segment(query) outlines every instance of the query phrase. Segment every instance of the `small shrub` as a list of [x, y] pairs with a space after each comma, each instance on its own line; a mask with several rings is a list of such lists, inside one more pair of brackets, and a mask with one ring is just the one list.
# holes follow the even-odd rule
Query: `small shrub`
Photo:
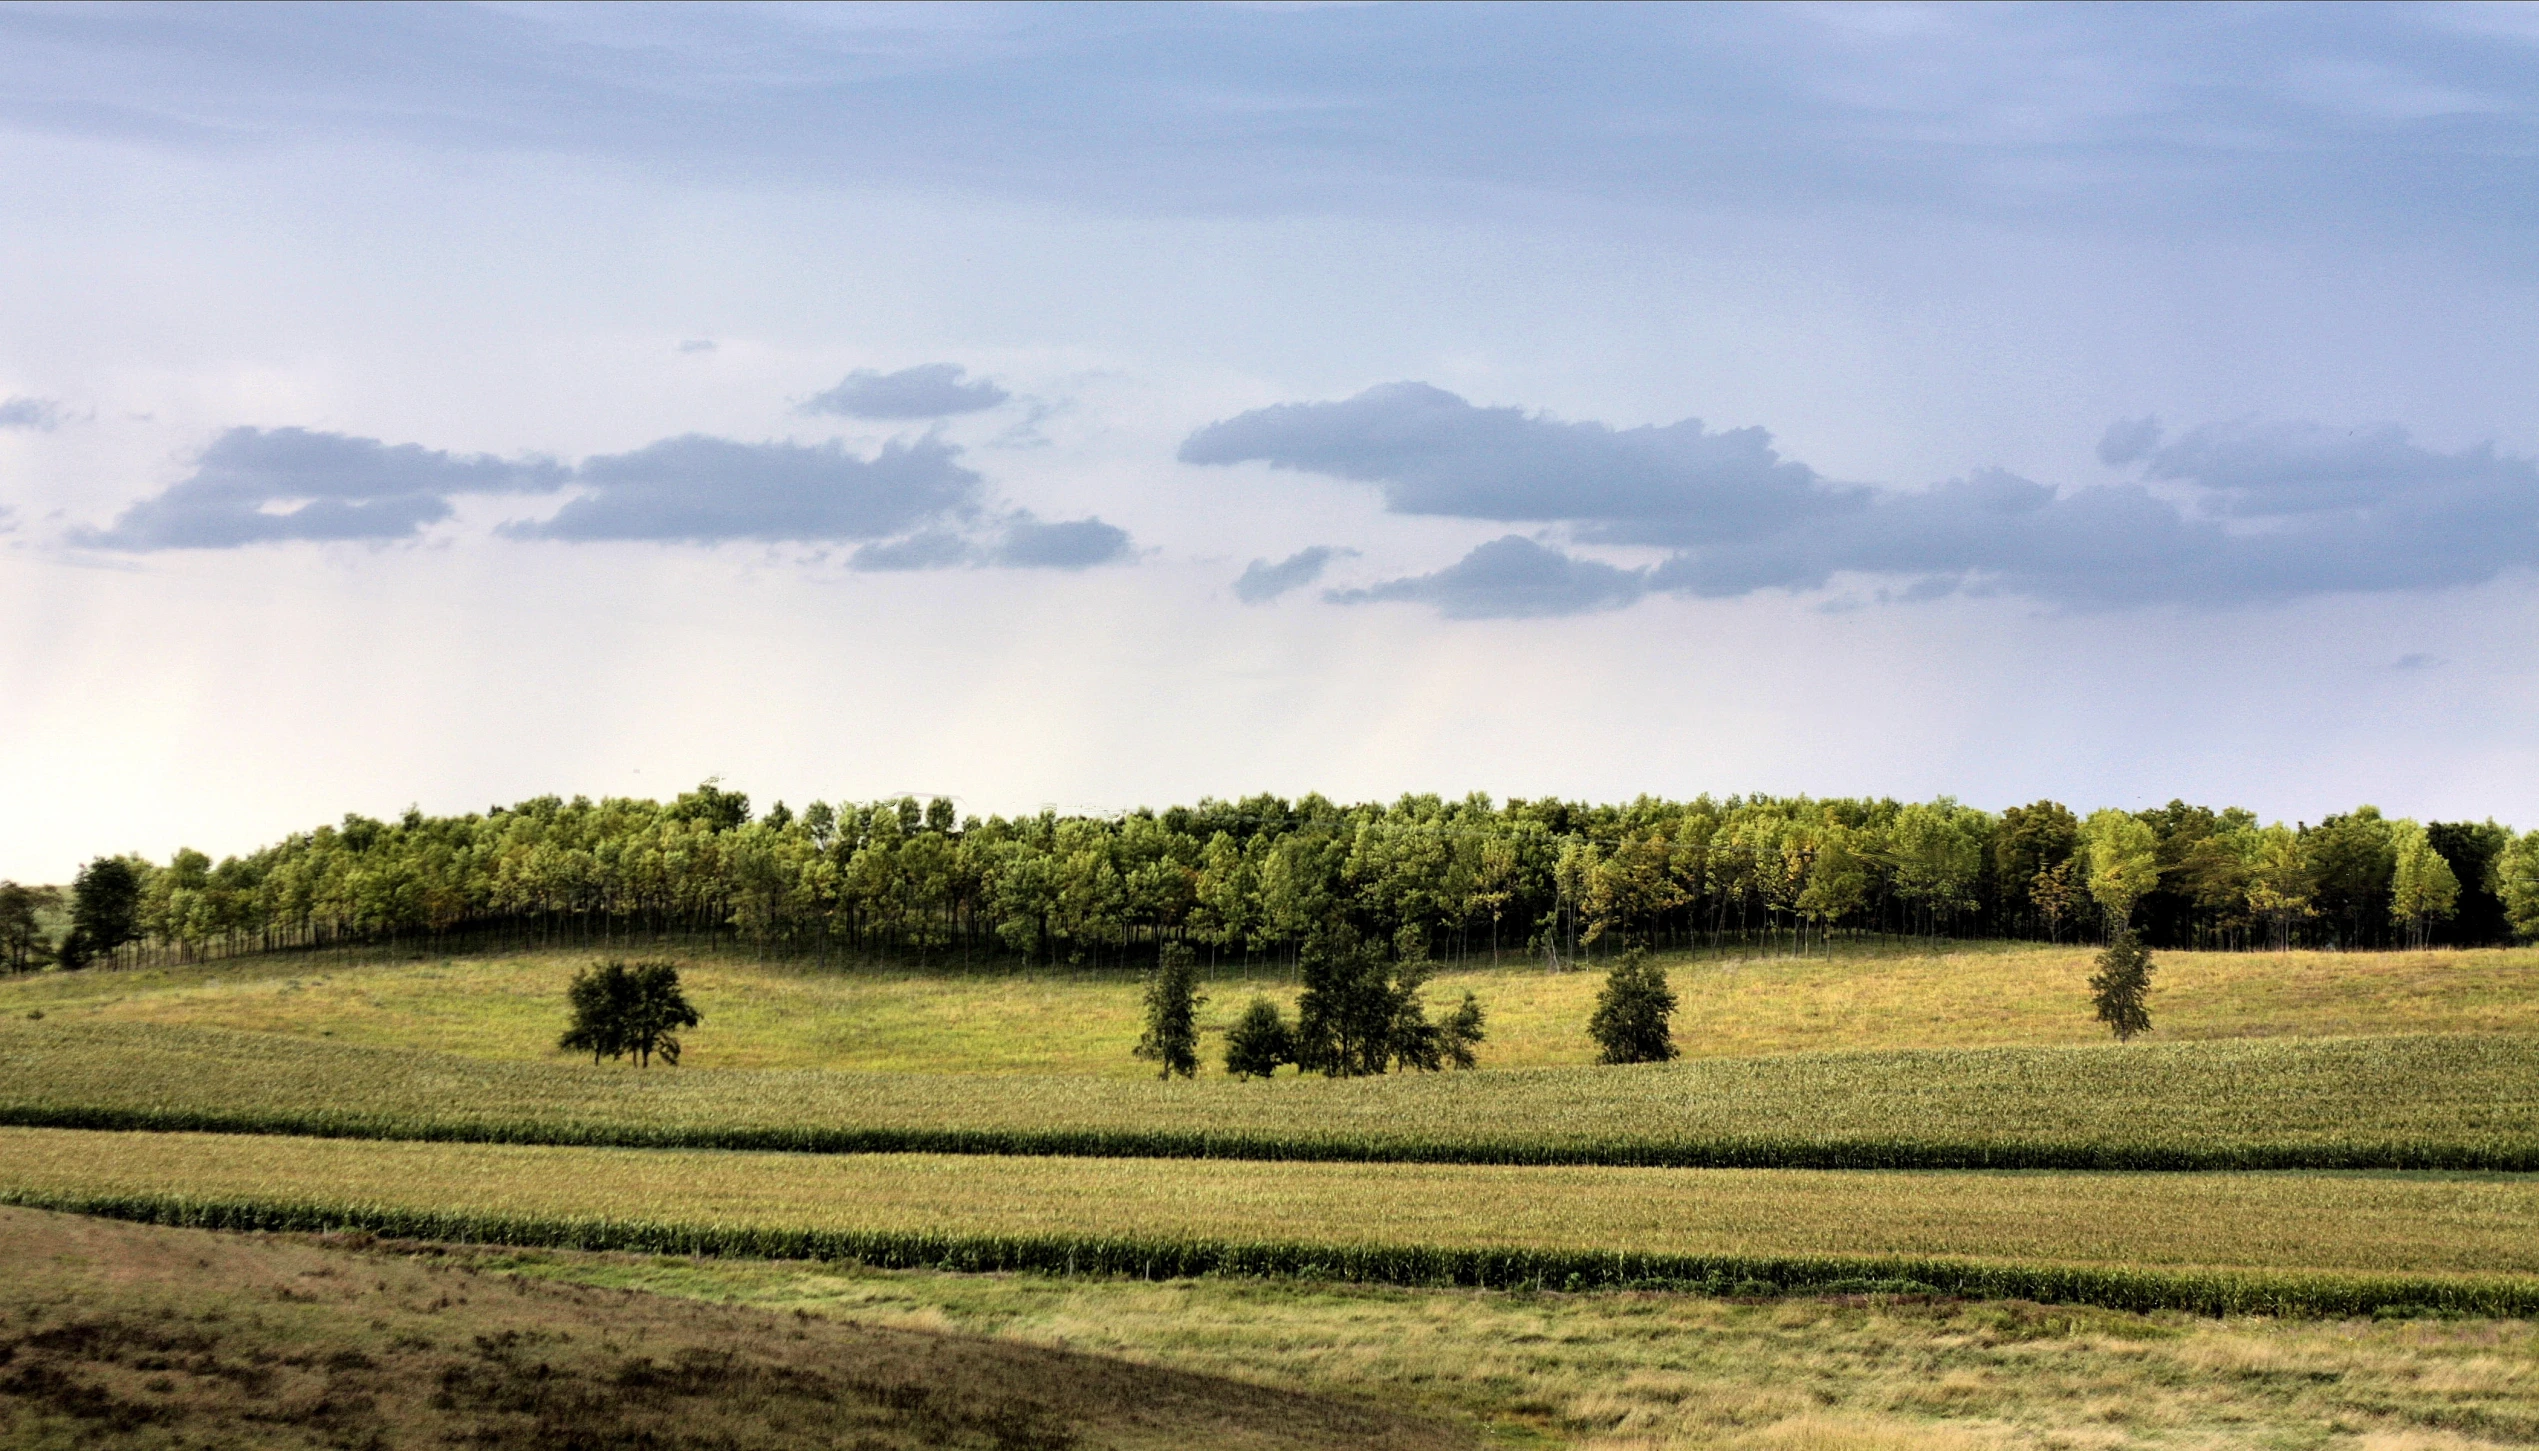
[[1255, 997], [1226, 1035], [1226, 1071], [1234, 1076], [1268, 1078], [1282, 1065], [1296, 1062], [1293, 1034], [1276, 1004], [1265, 997]]

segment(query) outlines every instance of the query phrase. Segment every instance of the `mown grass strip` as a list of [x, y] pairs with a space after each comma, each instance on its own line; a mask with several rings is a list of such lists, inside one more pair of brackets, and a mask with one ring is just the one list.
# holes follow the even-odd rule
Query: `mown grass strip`
[[2539, 1314], [2539, 1281], [2256, 1271], [2188, 1271], [2001, 1264], [1905, 1257], [1697, 1255], [1055, 1235], [969, 1235], [942, 1232], [737, 1226], [588, 1216], [541, 1216], [174, 1195], [85, 1195], [6, 1190], [0, 1203], [183, 1227], [266, 1232], [358, 1232], [425, 1241], [734, 1258], [843, 1261], [884, 1268], [1168, 1278], [1211, 1276], [1286, 1277], [1412, 1286], [1550, 1290], [1652, 1288], [1726, 1295], [1889, 1292], [2090, 1305], [2120, 1310], [2320, 1317], [2431, 1313], [2518, 1317]]
[[822, 1152], [907, 1152], [1494, 1164], [1922, 1169], [2219, 1170], [2336, 1169], [2539, 1170], [2539, 1039], [2435, 1037], [1807, 1055], [1653, 1066], [1252, 1083], [853, 1074], [802, 1071], [650, 1072], [575, 1063], [505, 1063], [201, 1029], [49, 1021], [0, 1023], [0, 1123], [43, 1127], [170, 1130], [433, 1141]]

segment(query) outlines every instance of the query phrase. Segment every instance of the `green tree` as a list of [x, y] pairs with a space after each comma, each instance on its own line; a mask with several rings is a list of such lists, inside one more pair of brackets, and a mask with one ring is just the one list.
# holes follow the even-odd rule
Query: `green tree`
[[2436, 851], [2425, 829], [2411, 820], [2401, 820], [2392, 824], [2393, 859], [2391, 914], [2405, 925], [2410, 949], [2427, 947], [2433, 923], [2452, 917], [2460, 894], [2460, 883], [2448, 862]]
[[2135, 905], [2156, 885], [2158, 877], [2158, 836], [2152, 827], [2131, 813], [2114, 809], [2103, 809], [2092, 813], [2083, 826], [2088, 892], [2106, 915], [2111, 941], [2128, 933]]
[[2108, 1024], [2120, 1043], [2152, 1029], [2146, 1004], [2153, 968], [2151, 956], [2135, 934], [2124, 930], [2097, 956], [2097, 971], [2090, 980], [2097, 1019]]
[[63, 967], [79, 967], [98, 957], [111, 957], [117, 950], [141, 937], [140, 911], [144, 886], [141, 871], [133, 860], [122, 857], [97, 857], [75, 875], [72, 891], [71, 929], [61, 951]]
[[2084, 892], [2075, 870], [2077, 858], [2068, 857], [2036, 873], [2028, 889], [2029, 900], [2038, 917], [2046, 924], [2050, 941], [2059, 942], [2060, 926], [2079, 912], [2084, 898]]
[[595, 1066], [605, 1058], [617, 1058], [626, 1054], [625, 1027], [632, 996], [631, 975], [623, 963], [613, 962], [578, 971], [568, 987], [569, 1026], [558, 1042], [560, 1049], [591, 1052]]
[[26, 887], [12, 881], [0, 881], [0, 960], [11, 972], [24, 972], [42, 966], [52, 953], [42, 921], [42, 915], [58, 906], [59, 893], [48, 887]]
[[1279, 1066], [1296, 1062], [1292, 1031], [1275, 1003], [1267, 998], [1256, 996], [1226, 1034], [1226, 1071], [1233, 1076], [1270, 1078]]
[[2463, 945], [2486, 945], [2508, 941], [2509, 933], [2505, 909], [2496, 891], [2497, 861], [2513, 840], [2512, 832], [2490, 819], [2481, 823], [2428, 823], [2426, 829], [2431, 845], [2451, 867], [2460, 888], [2456, 914], [2451, 925], [2452, 940]]
[[2310, 833], [2305, 844], [2312, 865], [2313, 899], [2317, 914], [2334, 926], [2337, 945], [2350, 948], [2386, 942], [2395, 854], [2390, 824], [2374, 806], [2364, 805], [2347, 814], [2329, 817]]
[[1157, 967], [1149, 973], [1145, 996], [1145, 1032], [1133, 1051], [1135, 1057], [1160, 1063], [1159, 1078], [1194, 1077], [1198, 1064], [1197, 1009], [1206, 999], [1196, 991], [1197, 973], [1190, 950], [1177, 942], [1163, 945]]
[[1670, 1020], [1679, 1002], [1664, 973], [1644, 948], [1633, 947], [1620, 954], [1610, 969], [1587, 1028], [1599, 1046], [1601, 1063], [1624, 1064], [1666, 1061], [1679, 1056], [1670, 1031]]
[[682, 994], [676, 964], [656, 960], [631, 963], [609, 961], [578, 973], [567, 989], [572, 1022], [559, 1041], [560, 1048], [593, 1052], [594, 1061], [631, 1055], [645, 1068], [655, 1055], [675, 1067], [683, 1050], [678, 1030], [699, 1026], [702, 1017]]
[[2539, 830], [2533, 830], [2512, 841], [2497, 857], [2494, 868], [2494, 890], [2503, 901], [2508, 922], [2513, 934], [2525, 939], [2539, 938]]
[[2300, 834], [2279, 822], [2253, 833], [2246, 890], [2249, 910], [2268, 926], [2270, 944], [2278, 951], [2290, 950], [2296, 924], [2312, 914], [2312, 879], [2306, 844]]

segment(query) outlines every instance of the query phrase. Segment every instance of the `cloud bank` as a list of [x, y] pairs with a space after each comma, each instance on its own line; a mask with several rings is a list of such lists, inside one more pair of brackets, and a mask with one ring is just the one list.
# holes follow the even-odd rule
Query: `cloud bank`
[[919, 420], [952, 416], [991, 409], [1011, 396], [988, 379], [964, 380], [965, 369], [953, 363], [919, 365], [888, 374], [867, 370], [855, 371], [834, 387], [807, 400], [800, 408], [804, 413], [824, 413], [871, 420]]
[[285, 540], [376, 541], [410, 538], [452, 514], [456, 495], [544, 493], [563, 486], [568, 472], [548, 459], [504, 460], [485, 455], [461, 456], [422, 447], [306, 429], [240, 427], [226, 431], [200, 455], [193, 475], [159, 495], [128, 507], [108, 528], [73, 530], [70, 541], [86, 547], [130, 551], [228, 547]]
[[1573, 544], [1656, 546], [1670, 551], [1652, 568], [1628, 571], [1514, 534], [1481, 546], [1449, 569], [1330, 595], [1339, 602], [1420, 601], [1456, 617], [1521, 617], [1619, 608], [1649, 591], [1727, 598], [1766, 589], [1812, 590], [1848, 573], [1902, 579], [1901, 599], [1930, 599], [1961, 591], [2018, 594], [2061, 605], [2231, 604], [2323, 594], [2472, 585], [2539, 562], [2539, 467], [2485, 445], [2448, 453], [2423, 447], [2398, 425], [2339, 430], [2312, 423], [2207, 424], [2169, 441], [2155, 419], [2116, 423], [2098, 445], [2101, 460], [2138, 471], [2134, 482], [2062, 490], [1995, 469], [1916, 491], [1836, 483], [1779, 454], [1761, 428], [1710, 432], [1697, 420], [1625, 430], [1476, 405], [1423, 383], [1395, 383], [1334, 403], [1277, 404], [1200, 429], [1180, 449], [1183, 462], [1216, 465], [1256, 462], [1373, 485], [1392, 513], [1558, 526]]
[[1133, 558], [1129, 533], [1096, 517], [1046, 522], [1028, 511], [991, 508], [981, 476], [960, 462], [960, 448], [935, 437], [890, 442], [868, 458], [835, 443], [741, 442], [690, 433], [625, 453], [594, 456], [571, 468], [547, 459], [502, 460], [301, 428], [235, 428], [205, 448], [189, 478], [126, 509], [107, 528], [73, 530], [69, 542], [87, 548], [132, 552], [229, 548], [288, 541], [407, 540], [453, 515], [460, 496], [575, 492], [550, 517], [504, 522], [494, 532], [509, 539], [573, 544], [611, 542], [706, 545], [738, 542], [858, 545], [847, 561], [855, 569], [885, 571], [961, 566], [1079, 569]]

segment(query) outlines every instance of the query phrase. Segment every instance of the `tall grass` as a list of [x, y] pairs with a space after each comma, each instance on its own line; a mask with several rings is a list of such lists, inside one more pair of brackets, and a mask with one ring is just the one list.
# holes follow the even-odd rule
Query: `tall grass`
[[904, 1151], [1466, 1163], [1845, 1168], [2258, 1169], [2539, 1169], [2539, 1039], [2459, 1036], [1798, 1055], [1637, 1067], [1250, 1083], [678, 1070], [497, 1062], [265, 1035], [49, 1018], [0, 1022], [0, 1124], [456, 1141], [845, 1152]]

